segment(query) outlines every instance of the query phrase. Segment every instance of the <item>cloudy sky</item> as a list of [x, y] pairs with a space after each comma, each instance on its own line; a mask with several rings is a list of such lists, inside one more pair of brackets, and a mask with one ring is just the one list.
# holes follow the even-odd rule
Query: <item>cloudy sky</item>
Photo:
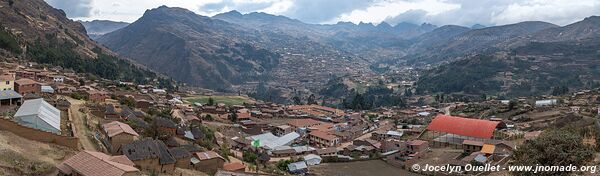
[[560, 25], [564, 25], [581, 20], [587, 16], [600, 15], [600, 0], [46, 0], [50, 5], [64, 10], [70, 18], [81, 20], [103, 19], [108, 20], [132, 22], [142, 16], [145, 10], [164, 5], [172, 7], [183, 7], [201, 15], [209, 16], [233, 10], [237, 10], [243, 13], [256, 12], [263, 12], [291, 17], [309, 23], [335, 23], [339, 21], [348, 21], [356, 23], [363, 22], [379, 23], [385, 21], [394, 24], [401, 22], [410, 22], [418, 24], [426, 22], [438, 25], [452, 24], [469, 26], [474, 24], [493, 25], [500, 25], [532, 20], [545, 21]]

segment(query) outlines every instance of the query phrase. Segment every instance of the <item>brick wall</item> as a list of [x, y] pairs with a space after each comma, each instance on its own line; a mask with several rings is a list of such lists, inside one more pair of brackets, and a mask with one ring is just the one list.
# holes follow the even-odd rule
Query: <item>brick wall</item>
[[32, 128], [20, 125], [10, 119], [7, 119], [3, 117], [0, 117], [0, 129], [11, 132], [22, 137], [32, 140], [43, 142], [52, 143], [68, 147], [77, 150], [79, 149], [79, 141], [77, 137], [73, 137], [57, 135], [53, 133], [42, 131]]

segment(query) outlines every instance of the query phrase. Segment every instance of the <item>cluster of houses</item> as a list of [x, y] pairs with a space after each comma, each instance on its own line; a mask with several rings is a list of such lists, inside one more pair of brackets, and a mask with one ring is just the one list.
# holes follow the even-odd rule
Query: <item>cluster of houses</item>
[[[86, 107], [98, 123], [93, 135], [99, 143], [101, 152], [82, 151], [57, 166], [62, 175], [140, 175], [144, 173], [156, 173], [173, 174], [177, 168], [198, 170], [207, 173], [229, 172], [242, 173], [247, 169], [243, 163], [231, 162], [219, 153], [200, 146], [207, 135], [215, 135], [215, 143], [240, 152], [253, 151], [266, 154], [270, 158], [304, 158], [288, 165], [288, 172], [295, 174], [307, 173], [309, 167], [330, 160], [356, 160], [380, 158], [395, 166], [404, 167], [420, 162], [434, 148], [449, 148], [460, 149], [465, 153], [446, 162], [460, 167], [475, 162], [483, 164], [504, 164], [517, 146], [502, 135], [513, 127], [503, 119], [476, 119], [445, 115], [438, 109], [427, 106], [404, 108], [380, 108], [369, 111], [356, 112], [315, 105], [283, 105], [271, 103], [249, 103], [241, 105], [227, 105], [219, 103], [209, 105], [184, 103], [182, 97], [151, 85], [138, 85], [126, 82], [115, 83], [105, 80], [91, 82], [73, 72], [59, 68], [45, 68], [0, 62], [0, 111], [15, 113], [11, 120], [21, 125], [58, 135], [74, 136], [64, 117], [71, 104], [61, 96], [78, 96], [87, 101]], [[600, 100], [594, 93], [582, 91], [575, 94], [568, 100], [569, 110], [574, 113], [600, 113], [600, 108], [585, 106], [591, 102]], [[239, 134], [228, 136], [219, 133], [209, 134], [202, 128], [207, 115], [214, 116], [218, 122], [241, 129]], [[518, 99], [517, 102], [542, 110], [561, 104], [563, 100], [550, 97], [534, 101]], [[540, 130], [522, 134], [527, 141], [539, 136]], [[397, 119], [417, 119], [417, 123], [398, 123]], [[504, 100], [496, 102], [504, 107], [512, 102]], [[169, 110], [168, 117], [160, 117], [164, 110]], [[453, 108], [460, 108], [467, 105], [457, 104]]]

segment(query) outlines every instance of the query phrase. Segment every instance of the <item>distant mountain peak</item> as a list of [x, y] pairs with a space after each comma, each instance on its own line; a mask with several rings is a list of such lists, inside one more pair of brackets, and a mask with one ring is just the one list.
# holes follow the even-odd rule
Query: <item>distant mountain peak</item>
[[373, 26], [374, 27], [373, 23], [369, 23], [371, 22], [367, 23], [361, 21], [358, 25], [361, 26]]
[[243, 15], [243, 14], [236, 10], [234, 10], [227, 12], [218, 14], [214, 16], [220, 16], [218, 15], [227, 16], [242, 17]]
[[473, 25], [472, 24], [471, 29], [480, 29], [485, 28], [487, 27], [478, 23]]
[[392, 27], [389, 23], [385, 22], [382, 22], [376, 26], [377, 28], [386, 29], [392, 28]]

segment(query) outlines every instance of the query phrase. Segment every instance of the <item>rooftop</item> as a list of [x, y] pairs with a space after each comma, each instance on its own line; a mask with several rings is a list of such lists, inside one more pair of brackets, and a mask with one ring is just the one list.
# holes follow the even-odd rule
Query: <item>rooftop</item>
[[136, 167], [135, 169], [133, 162], [124, 156], [110, 156], [103, 153], [98, 152], [86, 151], [82, 151], [57, 166], [60, 171], [67, 174], [73, 174], [73, 171], [82, 175], [91, 176], [120, 176], [130, 172], [140, 172]]
[[122, 133], [126, 133], [135, 136], [139, 136], [139, 134], [133, 130], [130, 126], [124, 123], [118, 121], [115, 121], [101, 125], [106, 133], [109, 137], [113, 137], [114, 136]]
[[337, 138], [337, 136], [330, 134], [326, 132], [320, 131], [313, 131], [309, 134], [311, 135], [322, 139], [329, 140], [333, 140]]
[[486, 138], [488, 139], [492, 137], [494, 131], [501, 122], [493, 121], [467, 118], [451, 116], [443, 115], [439, 115], [433, 119], [431, 123], [428, 125], [427, 130], [435, 131], [454, 134], [463, 136], [481, 138]]

